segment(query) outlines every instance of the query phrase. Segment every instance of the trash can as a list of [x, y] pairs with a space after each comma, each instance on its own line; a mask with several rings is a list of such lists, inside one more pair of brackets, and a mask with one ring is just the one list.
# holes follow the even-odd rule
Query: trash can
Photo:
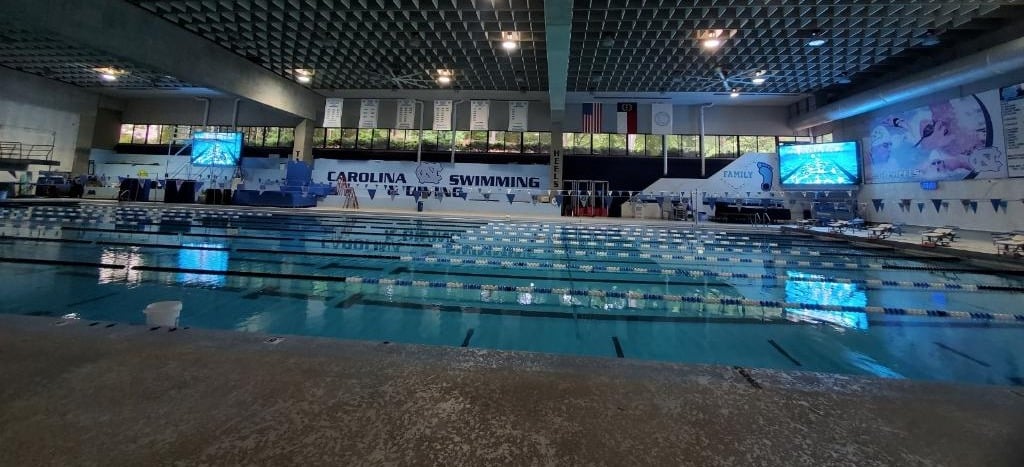
[[705, 212], [699, 212], [698, 215], [698, 221], [701, 222], [706, 222], [707, 220], [707, 213]]
[[149, 304], [143, 312], [146, 317], [146, 324], [149, 326], [159, 326], [176, 327], [183, 305], [181, 301], [161, 301]]
[[417, 212], [422, 212], [424, 207], [424, 203], [422, 201], [418, 201], [417, 204]]

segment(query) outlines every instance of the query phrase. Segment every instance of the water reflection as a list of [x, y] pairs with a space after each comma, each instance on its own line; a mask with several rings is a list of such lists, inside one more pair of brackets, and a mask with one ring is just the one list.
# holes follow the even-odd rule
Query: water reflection
[[106, 284], [123, 281], [130, 285], [137, 285], [141, 283], [142, 277], [142, 272], [134, 269], [134, 267], [144, 265], [145, 263], [139, 247], [129, 247], [125, 249], [105, 248], [100, 255], [100, 261], [104, 264], [116, 264], [128, 266], [126, 269], [98, 268], [98, 284]]
[[[865, 291], [856, 284], [825, 281], [825, 276], [791, 271], [787, 271], [788, 277], [785, 288], [787, 302], [820, 305], [832, 305], [862, 307], [867, 306], [867, 297]], [[855, 329], [868, 329], [868, 322], [866, 312], [842, 312], [792, 308], [785, 309], [787, 318], [797, 321], [822, 322]]]
[[[178, 267], [185, 269], [199, 269], [213, 271], [227, 271], [229, 262], [229, 251], [225, 249], [207, 249], [211, 248], [224, 248], [224, 244], [208, 243], [185, 243], [178, 254]], [[224, 286], [228, 277], [220, 274], [207, 274], [187, 273], [183, 272], [177, 274], [177, 281], [188, 284], [197, 284], [211, 286]]]

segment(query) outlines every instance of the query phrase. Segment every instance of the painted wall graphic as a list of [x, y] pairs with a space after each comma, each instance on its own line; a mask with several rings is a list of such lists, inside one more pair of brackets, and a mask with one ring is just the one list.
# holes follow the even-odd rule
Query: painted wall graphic
[[989, 91], [884, 116], [872, 122], [872, 128], [865, 157], [865, 182], [870, 183], [889, 183], [915, 181], [1002, 178], [1008, 176], [999, 97], [995, 91]]

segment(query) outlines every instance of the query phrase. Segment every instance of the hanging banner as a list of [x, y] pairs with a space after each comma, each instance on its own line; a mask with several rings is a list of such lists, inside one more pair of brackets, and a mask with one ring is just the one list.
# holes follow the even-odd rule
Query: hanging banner
[[453, 100], [434, 100], [433, 130], [438, 131], [448, 131], [452, 130]]
[[1007, 168], [1009, 177], [1024, 177], [1024, 133], [1021, 132], [1024, 128], [1024, 84], [1018, 84], [1000, 89], [1000, 98], [1006, 149]]
[[415, 124], [416, 101], [412, 99], [400, 99], [397, 104], [396, 119], [395, 128], [400, 129], [413, 129]]
[[657, 103], [651, 105], [652, 125], [652, 134], [665, 135], [672, 134], [673, 122], [673, 110], [671, 104]]
[[511, 101], [509, 104], [509, 122], [508, 131], [523, 132], [527, 131], [528, 106], [530, 102], [526, 101]]
[[883, 183], [1003, 178], [1007, 176], [1007, 160], [999, 97], [994, 90], [964, 97], [936, 102], [930, 105], [887, 115], [873, 121], [868, 150], [865, 156], [866, 183]]
[[372, 129], [377, 128], [379, 111], [379, 99], [362, 99], [361, 101], [358, 128], [363, 129]]
[[486, 100], [470, 100], [470, 130], [489, 130], [489, 113], [490, 101]]
[[327, 98], [326, 100], [323, 125], [324, 128], [337, 128], [341, 127], [341, 120], [343, 105], [343, 99], [339, 98]]

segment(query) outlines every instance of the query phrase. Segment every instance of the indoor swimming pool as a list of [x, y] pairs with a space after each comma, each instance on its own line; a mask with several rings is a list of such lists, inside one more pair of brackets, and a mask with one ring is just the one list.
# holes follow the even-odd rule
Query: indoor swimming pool
[[794, 370], [1004, 385], [1024, 385], [1024, 313], [1019, 311], [1024, 273], [987, 270], [951, 256], [920, 256], [913, 252], [766, 229], [740, 229], [700, 224], [618, 224], [568, 219], [518, 221], [354, 213], [274, 211], [222, 207], [37, 203], [0, 206], [0, 261], [4, 270], [2, 312], [79, 320], [95, 325], [146, 325], [142, 309], [156, 300], [181, 300], [184, 305], [178, 326], [256, 332], [276, 336], [296, 335]]

